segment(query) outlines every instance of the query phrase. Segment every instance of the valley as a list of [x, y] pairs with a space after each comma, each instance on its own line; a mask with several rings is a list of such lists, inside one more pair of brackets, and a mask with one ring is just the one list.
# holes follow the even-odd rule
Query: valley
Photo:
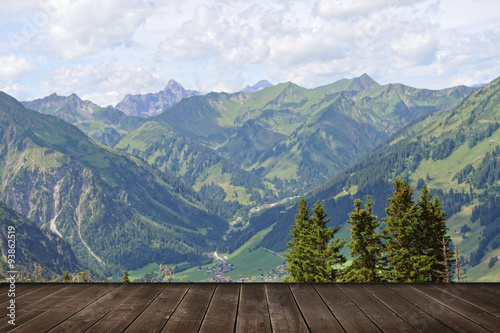
[[[339, 234], [342, 239], [350, 237], [345, 222], [356, 198], [373, 197], [375, 216], [384, 217], [385, 200], [391, 193], [391, 181], [401, 174], [417, 190], [425, 183], [440, 197], [448, 218], [449, 233], [470, 265], [468, 281], [500, 281], [499, 263], [489, 267], [491, 259], [500, 255], [500, 221], [489, 209], [496, 204], [500, 195], [500, 122], [499, 79], [479, 88], [460, 86], [439, 90], [418, 89], [400, 84], [381, 85], [365, 74], [358, 77], [307, 90], [290, 82], [273, 85], [265, 82], [255, 88], [233, 93], [201, 93], [185, 89], [172, 79], [161, 92], [128, 96], [114, 107], [102, 108], [73, 94], [67, 97], [54, 94], [35, 101], [19, 102], [7, 94], [0, 94], [0, 114], [3, 120], [0, 129], [0, 201], [32, 220], [35, 225], [69, 247], [78, 263], [73, 266], [91, 269], [98, 277], [118, 280], [126, 269], [132, 279], [153, 279], [173, 268], [173, 281], [216, 281], [221, 280], [280, 281], [283, 277], [284, 254], [299, 197], [304, 194], [308, 202], [321, 201], [331, 219], [330, 226], [344, 225]], [[61, 266], [50, 270], [55, 273], [65, 269]]]

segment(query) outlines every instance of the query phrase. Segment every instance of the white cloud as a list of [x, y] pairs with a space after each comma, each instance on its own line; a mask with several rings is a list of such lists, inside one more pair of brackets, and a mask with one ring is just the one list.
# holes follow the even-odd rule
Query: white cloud
[[[33, 95], [51, 94], [54, 90], [60, 94], [76, 93], [99, 100], [101, 104], [113, 104], [126, 93], [154, 92], [160, 90], [170, 78], [176, 79], [186, 87], [203, 91], [234, 91], [262, 79], [278, 82], [291, 81], [309, 87], [330, 83], [343, 77], [353, 77], [365, 72], [384, 82], [401, 82], [422, 87], [444, 87], [457, 80], [484, 80], [500, 74], [500, 49], [499, 2], [495, 0], [401, 0], [320, 0], [313, 2], [306, 0], [272, 0], [255, 2], [216, 0], [174, 0], [166, 2], [154, 0], [41, 0], [51, 5], [45, 11], [36, 0], [26, 0], [13, 4], [12, 8], [3, 6], [0, 18], [7, 18], [7, 23], [0, 24], [0, 57], [10, 57], [14, 54], [23, 54], [8, 68], [3, 69], [4, 86], [18, 84], [33, 90]], [[13, 48], [8, 39], [9, 33], [21, 36], [22, 43]], [[39, 72], [28, 75], [35, 65]], [[29, 65], [23, 67], [23, 57]]]
[[339, 0], [318, 0], [315, 5], [313, 11], [315, 15], [331, 18], [349, 18], [355, 16], [363, 16], [371, 14], [375, 11], [382, 10], [392, 7], [413, 6], [423, 0], [400, 0], [396, 1], [392, 0]]
[[427, 34], [410, 33], [404, 35], [399, 39], [391, 43], [390, 47], [394, 52], [394, 58], [396, 59], [396, 63], [395, 67], [400, 69], [431, 64], [434, 60], [438, 46], [438, 41]]
[[0, 57], [0, 81], [15, 81], [19, 79], [23, 75], [32, 71], [34, 67], [30, 63], [24, 56], [12, 53], [5, 55]]
[[49, 25], [49, 35], [52, 42], [61, 56], [66, 59], [73, 60], [87, 55], [99, 53], [102, 49], [113, 48], [124, 45], [129, 46], [133, 43], [133, 37], [138, 28], [144, 23], [155, 7], [154, 3], [146, 0], [89, 0], [85, 1], [71, 2], [55, 13]]

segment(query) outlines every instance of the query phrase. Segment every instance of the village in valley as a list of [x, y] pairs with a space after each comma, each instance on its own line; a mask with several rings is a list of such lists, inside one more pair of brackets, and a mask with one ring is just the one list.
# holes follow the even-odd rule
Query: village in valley
[[[252, 278], [239, 275], [237, 279], [231, 278], [226, 274], [235, 269], [235, 266], [230, 263], [226, 263], [225, 260], [218, 260], [216, 264], [213, 266], [205, 268], [200, 267], [196, 270], [205, 270], [205, 274], [207, 275], [208, 282], [252, 282]], [[276, 267], [270, 271], [266, 272], [261, 268], [257, 269], [263, 273], [255, 277], [257, 280], [266, 281], [273, 281], [278, 280], [288, 273], [285, 270], [285, 264]]]

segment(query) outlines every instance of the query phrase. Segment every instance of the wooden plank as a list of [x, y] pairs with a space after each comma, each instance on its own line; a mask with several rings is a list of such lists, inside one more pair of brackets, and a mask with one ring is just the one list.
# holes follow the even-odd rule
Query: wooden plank
[[[66, 286], [62, 287], [58, 285], [46, 285], [40, 288], [37, 288], [28, 293], [22, 295], [15, 298], [15, 303], [16, 311], [22, 308], [27, 305], [45, 297], [63, 288], [68, 287]], [[5, 305], [0, 307], [0, 317], [4, 316], [8, 313], [7, 305]]]
[[435, 301], [444, 305], [456, 312], [487, 329], [492, 330], [497, 330], [500, 326], [500, 319], [489, 313], [469, 303], [465, 302], [456, 296], [446, 293], [443, 291], [430, 285], [423, 285], [415, 284], [410, 287], [424, 294]]
[[309, 332], [306, 324], [287, 284], [265, 284], [266, 292], [271, 322], [273, 333], [278, 332]]
[[449, 327], [456, 331], [464, 332], [486, 332], [488, 331], [475, 323], [435, 301], [427, 297], [410, 287], [410, 284], [386, 284], [387, 287], [409, 301]]
[[313, 286], [342, 326], [347, 332], [364, 332], [369, 333], [376, 332], [380, 332], [376, 325], [340, 290], [336, 284], [314, 284]]
[[363, 284], [363, 288], [365, 289], [377, 298], [381, 302], [396, 313], [413, 327], [420, 332], [452, 332], [454, 331], [405, 299], [391, 290], [380, 284]]
[[[34, 284], [29, 283], [31, 284], [16, 284], [15, 287], [15, 296], [18, 297], [25, 294], [33, 291], [42, 287], [44, 285], [40, 284]], [[8, 285], [4, 292], [3, 291], [0, 295], [0, 306], [2, 306], [8, 302], [10, 302], [11, 297], [9, 297], [9, 295], [10, 285]]]
[[473, 285], [476, 287], [480, 287], [480, 288], [490, 292], [500, 297], [500, 283], [468, 283], [464, 284], [460, 283], [460, 285]]
[[393, 331], [396, 327], [398, 332], [412, 332], [416, 330], [404, 321], [404, 320], [369, 293], [359, 284], [344, 284], [338, 286], [378, 327], [383, 331]]
[[[67, 286], [59, 285], [60, 289], [50, 295], [28, 305], [20, 309], [16, 309], [16, 324], [21, 325], [43, 313], [51, 309], [57, 305], [73, 297], [80, 297], [77, 295], [89, 287], [81, 284], [71, 284]], [[12, 326], [6, 322], [0, 322], [0, 332], [7, 331], [7, 328], [12, 328]]]
[[78, 297], [73, 297], [61, 303], [24, 324], [18, 326], [12, 331], [17, 332], [40, 332], [49, 330], [96, 300], [117, 287], [117, 284], [88, 284], [88, 288], [78, 295]]
[[161, 330], [181, 301], [191, 286], [190, 284], [169, 284], [162, 292], [132, 323], [126, 330], [126, 332], [152, 332], [156, 333], [161, 331]]
[[264, 333], [271, 332], [271, 325], [266, 297], [265, 284], [245, 284], [244, 282], [241, 286], [236, 325], [236, 332], [249, 332]]
[[83, 309], [77, 312], [72, 316], [49, 331], [55, 333], [60, 332], [83, 332], [104, 316], [110, 311], [120, 304], [129, 297], [134, 295], [142, 286], [126, 283], [120, 285], [105, 295], [99, 298]]
[[344, 332], [342, 327], [318, 294], [311, 284], [290, 284], [289, 286], [309, 329], [313, 332]]
[[435, 284], [433, 286], [445, 292], [456, 296], [463, 300], [476, 306], [500, 318], [500, 297], [499, 297], [492, 293], [479, 287], [473, 285], [469, 285], [465, 287], [461, 284]]
[[198, 331], [203, 320], [216, 286], [215, 284], [194, 284], [189, 290], [162, 330], [161, 332], [196, 332]]
[[109, 333], [114, 332], [122, 332], [165, 288], [165, 284], [134, 284], [134, 287], [138, 289], [132, 296], [126, 299], [119, 305], [87, 330], [86, 332], [105, 332]]
[[234, 332], [241, 284], [217, 284], [216, 289], [207, 312], [199, 332], [205, 333], [218, 332], [222, 333], [225, 332]]

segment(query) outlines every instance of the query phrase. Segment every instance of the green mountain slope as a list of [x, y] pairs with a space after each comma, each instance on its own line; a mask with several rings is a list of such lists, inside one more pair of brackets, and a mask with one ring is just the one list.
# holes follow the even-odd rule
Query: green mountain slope
[[83, 265], [108, 274], [113, 274], [124, 268], [130, 269], [142, 266], [150, 262], [200, 262], [204, 260], [203, 252], [211, 249], [222, 234], [226, 223], [216, 216], [209, 214], [200, 202], [197, 193], [171, 174], [158, 172], [141, 160], [93, 141], [77, 128], [55, 117], [41, 114], [27, 109], [10, 96], [0, 92], [0, 115], [2, 119], [0, 126], [0, 176], [1, 181], [0, 198], [17, 211], [29, 217], [40, 227], [47, 227], [68, 242]]
[[[375, 202], [374, 211], [381, 219], [385, 214], [384, 209], [388, 197], [392, 192], [391, 183], [398, 175], [402, 175], [409, 180], [413, 188], [419, 189], [425, 181], [434, 193], [441, 198], [443, 207], [448, 214], [449, 233], [459, 246], [462, 255], [469, 260], [472, 267], [468, 274], [470, 281], [500, 281], [500, 268], [497, 264], [490, 266], [490, 259], [500, 255], [500, 198], [500, 78], [477, 90], [453, 108], [426, 115], [402, 129], [388, 139], [376, 149], [331, 179], [323, 186], [309, 193], [307, 198], [311, 203], [315, 200], [323, 201], [335, 225], [344, 224], [352, 208], [354, 198], [363, 198], [370, 194]], [[284, 251], [293, 216], [289, 211], [278, 218], [278, 222], [270, 233], [263, 240], [263, 246]]]
[[0, 251], [1, 255], [0, 260], [0, 279], [4, 279], [6, 272], [11, 270], [7, 264], [8, 252], [9, 227], [14, 227], [13, 233], [16, 241], [14, 271], [21, 271], [26, 268], [33, 272], [33, 267], [36, 263], [42, 266], [46, 274], [45, 278], [50, 278], [55, 274], [61, 275], [66, 270], [72, 272], [78, 269], [80, 265], [68, 244], [47, 230], [43, 232], [37, 227], [33, 221], [18, 213], [13, 210], [4, 203], [0, 201]]
[[[254, 93], [212, 93], [185, 99], [150, 120], [150, 124], [144, 125], [122, 139], [116, 146], [132, 153], [135, 148], [137, 154], [152, 164], [168, 155], [168, 145], [152, 139], [151, 128], [160, 135], [174, 131], [194, 143], [204, 145], [216, 151], [235, 165], [248, 171], [274, 186], [274, 190], [279, 198], [302, 193], [322, 184], [355, 160], [368, 152], [384, 139], [406, 124], [424, 114], [434, 112], [454, 105], [474, 90], [466, 87], [457, 87], [436, 91], [414, 88], [398, 84], [381, 86], [365, 74], [359, 78], [345, 79], [331, 85], [312, 89], [306, 89], [289, 82], [266, 88]], [[182, 160], [171, 159], [167, 167], [181, 177], [185, 173]], [[197, 182], [207, 179], [202, 169]], [[230, 194], [222, 183], [215, 181], [216, 185], [220, 186]], [[239, 202], [244, 204], [250, 202], [246, 198]], [[137, 138], [148, 138], [134, 143]], [[254, 190], [246, 189], [247, 196]], [[260, 185], [254, 188], [263, 189]]]
[[107, 145], [112, 146], [118, 142], [120, 138], [129, 132], [135, 129], [145, 122], [145, 119], [137, 117], [129, 116], [121, 111], [110, 106], [103, 108], [90, 101], [83, 101], [75, 94], [68, 96], [59, 96], [55, 94], [33, 101], [21, 102], [26, 108], [46, 114], [52, 115], [64, 120], [76, 126], [82, 130], [91, 138]]

